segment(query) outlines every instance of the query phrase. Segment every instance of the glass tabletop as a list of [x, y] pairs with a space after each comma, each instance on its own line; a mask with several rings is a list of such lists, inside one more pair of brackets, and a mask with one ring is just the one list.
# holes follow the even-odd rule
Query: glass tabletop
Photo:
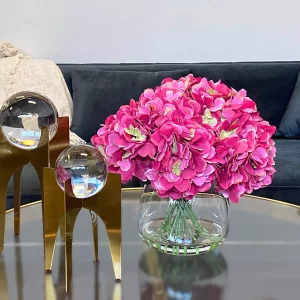
[[[122, 190], [122, 300], [165, 300], [169, 299], [188, 300], [204, 299], [219, 300], [262, 300], [299, 299], [300, 289], [300, 209], [294, 206], [255, 197], [243, 197], [239, 204], [232, 204], [230, 210], [230, 227], [228, 236], [224, 244], [212, 253], [189, 257], [177, 257], [159, 253], [145, 245], [138, 235], [137, 226], [137, 215], [141, 193], [141, 189]], [[58, 236], [52, 274], [44, 274], [44, 268], [41, 208], [41, 203], [23, 207], [21, 211], [21, 236], [16, 238], [13, 234], [13, 213], [7, 212], [4, 253], [0, 255], [0, 300], [59, 300], [63, 299], [82, 300], [118, 300], [118, 285], [115, 285], [107, 236], [102, 222], [99, 227], [99, 263], [93, 262], [93, 251], [91, 221], [88, 211], [82, 210], [75, 224], [73, 247], [73, 272], [72, 291], [66, 296], [65, 291], [64, 264], [64, 243]]]

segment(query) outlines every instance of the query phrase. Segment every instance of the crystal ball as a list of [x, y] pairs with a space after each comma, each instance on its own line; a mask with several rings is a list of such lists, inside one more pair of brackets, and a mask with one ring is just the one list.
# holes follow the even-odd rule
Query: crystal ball
[[[105, 158], [98, 150], [91, 146], [85, 145], [78, 145], [76, 146], [72, 146], [63, 151], [58, 158], [56, 162], [55, 171], [56, 179], [57, 183], [62, 190], [64, 190], [64, 182], [69, 179], [71, 180], [72, 193], [74, 194], [76, 198], [87, 198], [96, 194], [102, 190], [107, 180], [107, 166]], [[65, 192], [71, 194], [67, 191]]]
[[49, 141], [55, 136], [58, 126], [58, 113], [53, 103], [46, 97], [40, 94], [33, 92], [20, 92], [10, 97], [2, 106], [0, 110], [0, 127], [2, 132], [8, 141], [15, 146], [22, 149], [31, 150], [36, 148], [41, 145], [39, 143], [41, 135], [41, 126], [45, 126], [48, 127], [49, 133]]

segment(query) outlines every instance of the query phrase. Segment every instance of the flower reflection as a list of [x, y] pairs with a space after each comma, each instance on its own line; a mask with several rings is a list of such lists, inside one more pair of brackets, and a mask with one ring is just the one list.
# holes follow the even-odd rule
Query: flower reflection
[[168, 255], [158, 252], [153, 249], [151, 249], [146, 252], [144, 252], [139, 262], [140, 276], [140, 300], [199, 300], [203, 299], [218, 300], [224, 299], [226, 281], [227, 279], [227, 264], [225, 259], [219, 251], [215, 251], [198, 256], [185, 257]]

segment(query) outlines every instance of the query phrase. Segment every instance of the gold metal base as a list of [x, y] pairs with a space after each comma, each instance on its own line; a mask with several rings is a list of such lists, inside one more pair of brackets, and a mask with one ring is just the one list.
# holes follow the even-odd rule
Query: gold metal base
[[49, 156], [48, 158], [49, 149], [48, 143], [49, 135], [48, 130], [45, 126], [42, 130], [41, 137], [39, 142], [40, 146], [35, 149], [29, 151], [18, 148], [9, 143], [0, 130], [0, 252], [3, 251], [4, 244], [5, 222], [6, 199], [7, 193], [7, 188], [10, 177], [15, 174], [15, 178], [14, 191], [16, 195], [14, 206], [16, 210], [15, 217], [15, 233], [19, 235], [20, 227], [20, 177], [21, 171], [24, 165], [31, 163], [35, 169], [39, 178], [42, 190], [43, 174], [43, 168], [49, 166]]
[[[54, 168], [44, 168], [44, 214], [45, 234], [44, 238], [45, 242], [45, 271], [51, 271], [55, 246], [55, 242], [60, 224], [64, 222], [63, 234], [65, 241], [65, 263], [66, 285], [66, 292], [70, 290], [72, 271], [72, 249], [73, 231], [76, 220], [79, 213], [82, 208], [88, 209], [91, 215], [93, 232], [95, 255], [95, 260], [98, 261], [98, 216], [101, 218], [106, 227], [109, 240], [114, 272], [116, 280], [121, 280], [121, 179], [119, 174], [108, 174], [108, 178], [106, 184], [101, 192], [89, 198], [83, 199], [78, 199], [62, 191], [56, 183]], [[65, 189], [72, 191], [70, 179], [65, 184]]]
[[[54, 167], [57, 158], [61, 152], [69, 146], [69, 117], [59, 117], [58, 122], [58, 126], [57, 133], [49, 143], [48, 149], [47, 162], [43, 162], [39, 161], [35, 165], [39, 165], [38, 170], [42, 169], [44, 167]], [[13, 174], [14, 206], [14, 231], [15, 235], [20, 235], [20, 215], [21, 193], [21, 180], [22, 170], [24, 165], [21, 165], [19, 169]], [[43, 175], [42, 171], [38, 171], [34, 164], [33, 165], [38, 173], [41, 190], [42, 188]], [[34, 151], [34, 156], [39, 155], [39, 153], [35, 149], [30, 151], [24, 150], [26, 153]], [[27, 163], [31, 163], [30, 159]]]

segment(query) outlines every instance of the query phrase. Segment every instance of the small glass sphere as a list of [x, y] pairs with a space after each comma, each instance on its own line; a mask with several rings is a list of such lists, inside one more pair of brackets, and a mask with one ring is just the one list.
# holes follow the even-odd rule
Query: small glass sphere
[[56, 180], [60, 188], [64, 191], [64, 182], [69, 179], [71, 180], [72, 191], [76, 198], [87, 198], [96, 194], [102, 190], [107, 180], [107, 167], [105, 158], [98, 150], [91, 146], [85, 145], [80, 145], [76, 146], [72, 146], [63, 151], [57, 159], [55, 169]]
[[49, 141], [55, 136], [58, 126], [58, 113], [56, 108], [52, 102], [46, 97], [40, 94], [33, 92], [28, 92], [24, 91], [13, 95], [3, 104], [0, 110], [0, 127], [4, 135], [9, 142], [15, 146], [22, 149], [30, 150], [38, 148], [41, 135], [41, 126], [45, 126], [48, 127], [49, 133]]

